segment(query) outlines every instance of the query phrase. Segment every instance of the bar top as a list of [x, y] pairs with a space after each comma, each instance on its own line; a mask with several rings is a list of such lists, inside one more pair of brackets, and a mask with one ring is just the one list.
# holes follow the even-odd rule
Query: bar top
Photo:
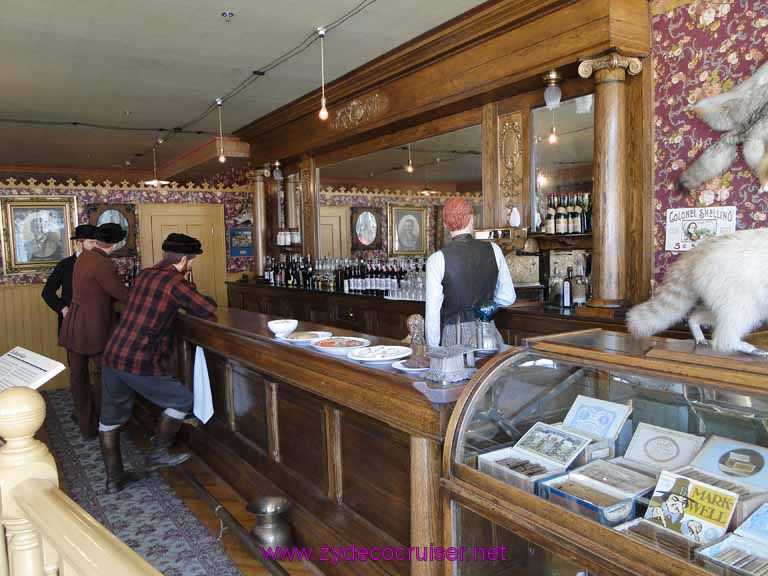
[[[218, 308], [216, 317], [208, 320], [180, 315], [177, 321], [177, 334], [194, 345], [199, 345], [230, 360], [244, 365], [264, 375], [308, 391], [384, 421], [397, 428], [441, 438], [444, 431], [445, 419], [440, 417], [440, 403], [449, 406], [462, 391], [463, 385], [447, 389], [437, 386], [437, 392], [450, 391], [441, 402], [430, 395], [430, 390], [424, 391], [426, 384], [418, 378], [386, 366], [380, 367], [367, 365], [341, 357], [318, 351], [306, 345], [295, 344], [276, 338], [268, 328], [267, 322], [279, 317], [230, 308]], [[309, 322], [299, 322], [297, 331], [326, 330], [337, 336], [351, 336], [367, 338], [374, 345], [404, 345], [400, 341], [377, 337]]]

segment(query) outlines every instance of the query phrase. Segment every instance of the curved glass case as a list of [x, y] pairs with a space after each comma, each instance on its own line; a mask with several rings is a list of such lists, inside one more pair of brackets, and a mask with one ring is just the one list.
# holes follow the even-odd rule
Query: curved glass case
[[479, 546], [477, 533], [497, 534], [485, 545], [492, 545], [503, 525], [508, 541], [517, 541], [518, 553], [507, 565], [496, 563], [493, 571], [473, 572], [471, 563], [457, 563], [456, 574], [575, 574], [589, 570], [597, 573], [724, 574], [768, 575], [768, 360], [724, 355], [692, 347], [692, 342], [657, 338], [640, 340], [618, 333], [592, 330], [539, 339], [496, 359], [482, 369], [455, 409], [447, 439], [446, 486], [452, 498], [447, 520], [453, 523], [453, 546]]

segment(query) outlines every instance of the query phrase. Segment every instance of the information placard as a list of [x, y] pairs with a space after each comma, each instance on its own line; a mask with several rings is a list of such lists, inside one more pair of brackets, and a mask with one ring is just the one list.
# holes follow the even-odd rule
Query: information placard
[[695, 247], [696, 243], [707, 237], [734, 232], [736, 228], [736, 206], [725, 206], [723, 207], [701, 207], [677, 209], [668, 209], [666, 213], [666, 234], [665, 251], [687, 251]]

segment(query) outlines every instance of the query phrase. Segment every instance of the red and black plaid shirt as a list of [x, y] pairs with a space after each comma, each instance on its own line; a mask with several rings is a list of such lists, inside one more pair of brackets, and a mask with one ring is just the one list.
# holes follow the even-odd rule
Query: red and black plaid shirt
[[110, 339], [103, 356], [103, 364], [115, 370], [134, 374], [160, 376], [168, 373], [166, 365], [172, 349], [171, 330], [173, 321], [179, 310], [183, 309], [193, 316], [208, 317], [214, 314], [216, 305], [212, 300], [202, 295], [173, 267], [160, 268], [154, 267], [143, 270], [137, 278], [132, 288], [120, 322]]

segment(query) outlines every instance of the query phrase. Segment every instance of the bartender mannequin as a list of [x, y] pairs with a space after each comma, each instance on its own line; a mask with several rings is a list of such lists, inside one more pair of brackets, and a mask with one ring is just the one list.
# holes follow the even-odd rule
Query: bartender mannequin
[[[459, 344], [471, 344], [475, 333], [474, 315], [472, 309], [475, 304], [493, 301], [500, 307], [508, 306], [514, 303], [516, 297], [509, 269], [499, 245], [474, 239], [473, 209], [465, 198], [453, 198], [447, 202], [443, 209], [444, 223], [451, 235], [451, 241], [439, 251], [431, 255], [427, 261], [426, 280], [426, 339], [429, 347]], [[494, 326], [498, 348], [503, 347], [503, 340]], [[461, 342], [456, 341], [457, 333], [461, 335]]]

